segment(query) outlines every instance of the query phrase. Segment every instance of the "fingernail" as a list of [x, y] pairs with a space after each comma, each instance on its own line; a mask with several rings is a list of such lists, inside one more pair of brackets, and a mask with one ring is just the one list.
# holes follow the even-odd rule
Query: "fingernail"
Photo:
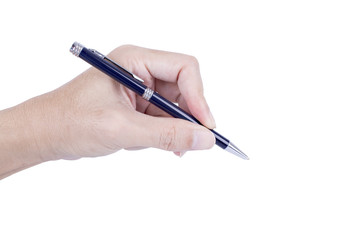
[[211, 122], [214, 129], [216, 127], [216, 123], [214, 118], [210, 110], [209, 111], [210, 120]]
[[187, 152], [183, 151], [185, 152], [174, 152], [175, 155], [181, 158], [183, 156], [185, 156], [183, 155]]
[[192, 150], [197, 150], [208, 149], [212, 147], [214, 145], [215, 141], [214, 135], [208, 130], [204, 129], [205, 130], [195, 130], [194, 135], [192, 147]]

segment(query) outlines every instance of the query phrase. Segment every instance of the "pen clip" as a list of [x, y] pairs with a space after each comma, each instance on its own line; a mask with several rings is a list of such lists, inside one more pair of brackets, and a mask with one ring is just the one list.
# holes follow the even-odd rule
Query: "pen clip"
[[91, 51], [95, 54], [99, 56], [100, 57], [113, 65], [123, 72], [123, 73], [129, 77], [130, 77], [134, 78], [143, 83], [144, 83], [144, 80], [143, 80], [134, 74], [125, 69], [121, 66], [115, 62], [108, 58], [104, 55], [100, 53], [94, 49], [88, 49]]
[[104, 55], [104, 60], [108, 61], [109, 62], [115, 66], [129, 76], [132, 77], [141, 82], [144, 83], [144, 80], [143, 80], [134, 74], [125, 69], [121, 66], [115, 62], [105, 56]]

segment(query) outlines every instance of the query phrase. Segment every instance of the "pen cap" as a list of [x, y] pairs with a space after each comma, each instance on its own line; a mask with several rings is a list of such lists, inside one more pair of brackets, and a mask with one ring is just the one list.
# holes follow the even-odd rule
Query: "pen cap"
[[77, 42], [74, 42], [71, 47], [70, 50], [71, 53], [78, 57], [79, 57], [79, 56], [81, 52], [84, 47], [84, 46]]

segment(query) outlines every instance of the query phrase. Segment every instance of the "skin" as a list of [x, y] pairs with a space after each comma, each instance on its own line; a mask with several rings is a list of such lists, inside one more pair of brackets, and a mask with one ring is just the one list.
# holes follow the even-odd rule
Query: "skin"
[[[171, 118], [165, 113], [141, 98], [112, 79], [94, 68], [90, 68], [72, 80], [54, 91], [38, 96], [11, 108], [0, 111], [0, 179], [26, 168], [51, 160], [66, 159], [78, 159], [84, 157], [94, 157], [107, 155], [123, 149], [139, 149], [151, 147], [172, 151], [178, 156], [182, 156], [186, 151], [208, 149], [214, 145], [215, 141], [213, 134], [206, 128], [183, 120]], [[146, 85], [158, 92], [170, 101], [177, 102], [180, 107], [194, 115], [202, 124], [211, 129], [215, 127], [215, 122], [203, 94], [203, 89], [198, 62], [194, 57], [182, 54], [147, 49], [129, 45], [116, 48], [107, 56], [144, 80]]]

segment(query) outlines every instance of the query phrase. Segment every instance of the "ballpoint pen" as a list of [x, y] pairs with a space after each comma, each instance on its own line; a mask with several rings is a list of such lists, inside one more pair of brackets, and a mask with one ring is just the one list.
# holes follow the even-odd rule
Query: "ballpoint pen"
[[[145, 85], [143, 80], [125, 69], [104, 55], [95, 50], [86, 48], [82, 45], [76, 42], [70, 48], [71, 53], [87, 62], [91, 65], [114, 79], [159, 108], [176, 118], [180, 118], [198, 124], [202, 125], [197, 119], [180, 108], [173, 103], [163, 97], [158, 93], [149, 88]], [[216, 139], [216, 145], [237, 156], [243, 158], [241, 159], [249, 160], [248, 156], [227, 139], [212, 129], [209, 129], [214, 135]]]

